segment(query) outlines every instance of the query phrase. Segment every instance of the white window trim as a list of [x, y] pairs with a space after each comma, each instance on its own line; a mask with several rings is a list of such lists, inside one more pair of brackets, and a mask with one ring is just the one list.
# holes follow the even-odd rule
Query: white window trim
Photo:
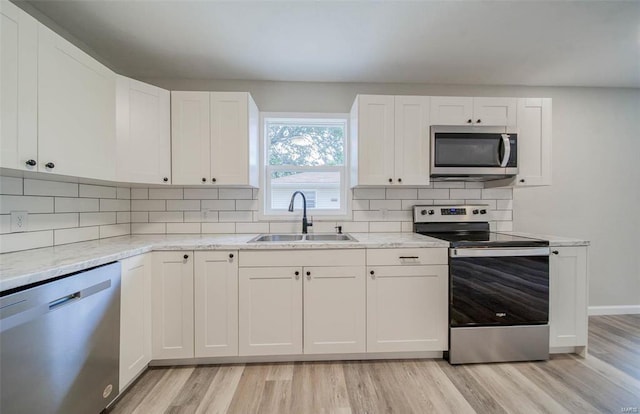
[[[267, 195], [270, 191], [267, 180], [267, 167], [266, 163], [267, 147], [265, 139], [266, 126], [265, 119], [274, 118], [288, 118], [300, 120], [328, 119], [345, 120], [345, 142], [344, 152], [345, 162], [343, 166], [325, 166], [313, 167], [320, 170], [331, 171], [343, 171], [343, 178], [341, 188], [341, 196], [345, 201], [343, 208], [339, 210], [315, 210], [307, 213], [308, 218], [312, 216], [314, 220], [325, 221], [334, 221], [351, 220], [352, 193], [349, 184], [349, 171], [350, 115], [346, 113], [313, 113], [291, 112], [260, 112], [260, 123], [260, 189], [258, 195], [259, 204], [258, 221], [296, 221], [301, 219], [303, 211], [299, 210], [285, 214], [271, 214], [266, 212], [266, 204], [269, 200]], [[297, 167], [282, 167], [290, 171]], [[271, 169], [280, 169], [280, 166], [272, 166]]]

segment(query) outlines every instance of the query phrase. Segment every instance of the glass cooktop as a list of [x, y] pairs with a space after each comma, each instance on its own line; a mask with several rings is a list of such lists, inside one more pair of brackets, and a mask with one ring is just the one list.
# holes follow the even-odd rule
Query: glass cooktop
[[474, 231], [470, 232], [418, 232], [421, 234], [450, 242], [452, 247], [525, 247], [548, 246], [548, 241], [537, 239], [496, 232]]

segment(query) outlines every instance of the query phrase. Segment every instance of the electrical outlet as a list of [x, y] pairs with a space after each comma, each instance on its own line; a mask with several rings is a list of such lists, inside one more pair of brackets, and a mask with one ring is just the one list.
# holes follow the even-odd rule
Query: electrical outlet
[[11, 232], [23, 232], [27, 230], [28, 218], [28, 211], [11, 211]]

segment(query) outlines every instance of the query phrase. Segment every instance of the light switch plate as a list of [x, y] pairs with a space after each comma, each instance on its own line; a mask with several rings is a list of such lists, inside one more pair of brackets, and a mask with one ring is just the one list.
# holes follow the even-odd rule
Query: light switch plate
[[28, 220], [28, 211], [11, 211], [11, 232], [23, 232], [27, 230]]

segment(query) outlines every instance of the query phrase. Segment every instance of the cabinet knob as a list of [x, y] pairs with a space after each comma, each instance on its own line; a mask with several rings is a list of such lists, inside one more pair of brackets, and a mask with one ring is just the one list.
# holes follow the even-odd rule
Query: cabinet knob
[[559, 253], [559, 251], [557, 250], [555, 250], [551, 252], [555, 255], [558, 255]]
[[230, 253], [229, 256], [230, 259], [233, 259], [234, 258], [234, 254], [232, 253]]
[[203, 184], [204, 183], [207, 181], [205, 177], [203, 177], [202, 180]]
[[477, 123], [481, 123], [481, 119], [479, 119], [475, 122]]
[[307, 276], [310, 276], [311, 274], [310, 270], [309, 272], [308, 270], [306, 273]]
[[472, 119], [468, 119], [467, 122], [467, 123], [471, 124], [473, 122]]
[[398, 178], [398, 182], [402, 182], [402, 179], [400, 178]]
[[212, 178], [212, 182], [216, 182], [217, 181], [216, 178]]
[[391, 178], [390, 177], [388, 181], [391, 183], [393, 182], [393, 179]]
[[168, 182], [168, 177], [164, 177], [163, 180], [163, 182]]
[[189, 255], [187, 254], [186, 253], [183, 257], [185, 260], [189, 258]]
[[300, 272], [299, 271], [295, 271], [294, 275], [295, 273], [296, 277], [297, 275], [298, 277]]
[[371, 279], [375, 279], [375, 272], [372, 270], [370, 271]]
[[36, 166], [37, 162], [35, 160], [31, 159], [27, 161], [24, 163], [28, 166], [32, 166], [30, 167]]
[[55, 164], [53, 162], [49, 162], [45, 164], [45, 167], [51, 169], [55, 168]]
[[525, 183], [525, 179], [520, 179], [521, 184], [522, 183]]

